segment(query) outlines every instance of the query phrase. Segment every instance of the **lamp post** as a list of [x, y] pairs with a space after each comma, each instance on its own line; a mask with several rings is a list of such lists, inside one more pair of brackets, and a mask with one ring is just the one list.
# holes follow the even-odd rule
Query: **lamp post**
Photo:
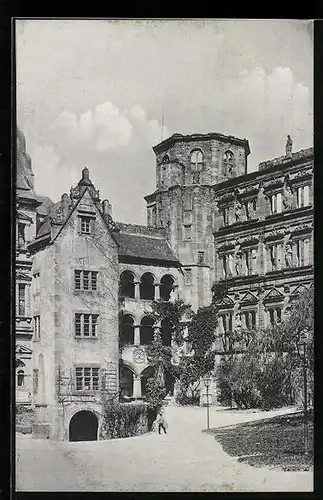
[[204, 382], [206, 389], [206, 394], [207, 400], [206, 404], [207, 410], [207, 429], [209, 429], [209, 387], [211, 382], [211, 378], [209, 376], [205, 376], [207, 377], [204, 377]]
[[306, 355], [306, 346], [308, 342], [308, 331], [306, 328], [301, 334], [298, 344], [299, 352], [303, 362], [303, 396], [304, 402], [303, 400], [304, 410], [304, 454], [308, 456], [308, 422], [307, 399], [307, 378]]

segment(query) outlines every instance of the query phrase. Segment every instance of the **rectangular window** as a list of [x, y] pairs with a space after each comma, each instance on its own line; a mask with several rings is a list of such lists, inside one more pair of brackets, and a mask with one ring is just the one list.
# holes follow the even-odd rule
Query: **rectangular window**
[[34, 316], [34, 340], [40, 340], [40, 316], [38, 315], [39, 316]]
[[184, 210], [192, 210], [192, 194], [190, 193], [185, 193], [184, 196]]
[[99, 391], [99, 367], [75, 367], [75, 382], [76, 382], [75, 386], [77, 391]]
[[304, 266], [309, 265], [309, 239], [307, 238], [305, 239], [301, 239], [294, 242], [295, 247], [296, 267], [300, 267]]
[[222, 313], [224, 314], [220, 314], [220, 326], [223, 332], [231, 332], [232, 330], [232, 313]]
[[185, 284], [188, 285], [192, 283], [192, 270], [190, 269], [185, 269]]
[[36, 294], [40, 293], [40, 273], [35, 273], [33, 276], [34, 289], [34, 293]]
[[297, 207], [299, 208], [309, 206], [309, 185], [304, 185], [306, 186], [299, 186], [297, 189]]
[[26, 244], [25, 237], [25, 228], [26, 228], [25, 224], [19, 223], [18, 224], [18, 248], [25, 248], [25, 242]]
[[251, 330], [256, 328], [256, 311], [252, 310], [253, 311], [247, 311], [242, 314], [242, 327], [248, 330]]
[[277, 308], [270, 308], [269, 311], [270, 324], [273, 325], [277, 323], [281, 322], [281, 308], [279, 307], [275, 307]]
[[273, 214], [282, 212], [282, 197], [281, 193], [276, 193], [271, 196], [271, 213]]
[[280, 269], [281, 267], [281, 245], [279, 244], [273, 244], [275, 245], [270, 245], [268, 248], [268, 259], [269, 271], [275, 271]]
[[84, 338], [97, 337], [98, 314], [76, 313], [75, 316], [75, 336], [79, 338]]
[[184, 241], [191, 241], [191, 225], [187, 226], [184, 226]]
[[91, 220], [93, 220], [89, 217], [82, 216], [81, 219], [81, 233], [86, 234], [90, 234], [91, 232]]
[[82, 290], [84, 291], [97, 290], [97, 279], [98, 271], [76, 270], [74, 272], [74, 282], [75, 290]]
[[18, 315], [23, 316], [25, 316], [26, 308], [26, 299], [25, 295], [26, 289], [26, 284], [23, 284], [19, 283], [18, 286]]
[[198, 263], [199, 265], [203, 265], [204, 263], [204, 251], [198, 251]]

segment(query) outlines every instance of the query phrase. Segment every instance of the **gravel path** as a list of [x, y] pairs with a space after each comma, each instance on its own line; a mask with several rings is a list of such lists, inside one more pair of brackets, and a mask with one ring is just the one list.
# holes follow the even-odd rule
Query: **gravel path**
[[[175, 406], [166, 408], [166, 415], [169, 425], [168, 435], [153, 433], [132, 438], [94, 442], [55, 442], [33, 439], [29, 436], [17, 435], [17, 491], [155, 491], [235, 492], [246, 491], [296, 491], [313, 491], [313, 474], [309, 472], [287, 472], [256, 468], [241, 463], [224, 452], [220, 444], [211, 436], [201, 432], [205, 428], [206, 408], [184, 408]], [[286, 409], [270, 412], [249, 412], [225, 411], [211, 408], [210, 427], [220, 427], [286, 413]]]

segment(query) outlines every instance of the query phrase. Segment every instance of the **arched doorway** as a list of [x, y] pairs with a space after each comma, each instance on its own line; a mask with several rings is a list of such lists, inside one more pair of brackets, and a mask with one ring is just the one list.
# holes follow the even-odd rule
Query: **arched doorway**
[[92, 441], [97, 440], [98, 428], [98, 420], [96, 416], [92, 411], [83, 410], [76, 413], [71, 419], [69, 426], [69, 441]]

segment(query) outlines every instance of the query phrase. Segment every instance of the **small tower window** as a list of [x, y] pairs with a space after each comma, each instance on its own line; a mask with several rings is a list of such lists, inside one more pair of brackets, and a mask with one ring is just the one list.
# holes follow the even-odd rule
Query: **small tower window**
[[199, 150], [194, 150], [191, 154], [191, 168], [194, 170], [199, 170], [202, 168], [203, 164], [203, 153]]
[[19, 370], [17, 374], [17, 384], [19, 387], [23, 387], [24, 385], [24, 376], [25, 378], [24, 370]]
[[233, 152], [231, 150], [227, 150], [224, 152], [223, 161], [223, 171], [224, 177], [232, 177], [234, 164], [235, 157]]

